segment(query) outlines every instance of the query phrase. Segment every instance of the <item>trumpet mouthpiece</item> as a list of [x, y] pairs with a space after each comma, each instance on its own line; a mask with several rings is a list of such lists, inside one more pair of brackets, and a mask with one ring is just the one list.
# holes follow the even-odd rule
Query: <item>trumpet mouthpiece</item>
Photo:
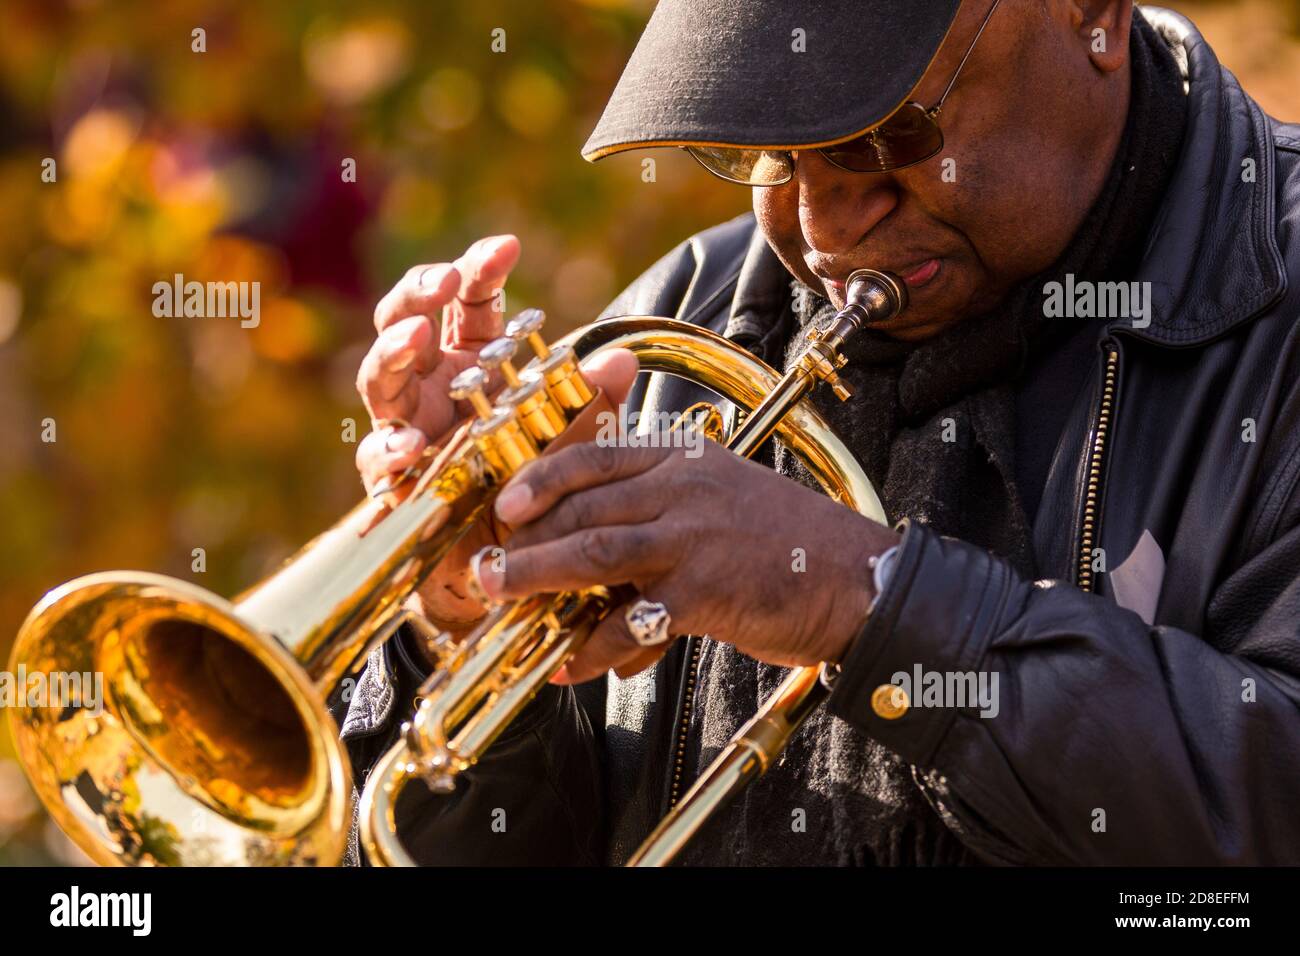
[[845, 282], [846, 296], [846, 310], [852, 307], [860, 308], [863, 314], [858, 317], [861, 324], [868, 325], [886, 321], [904, 310], [909, 302], [906, 284], [897, 276], [888, 272], [869, 269], [861, 269], [852, 273]]

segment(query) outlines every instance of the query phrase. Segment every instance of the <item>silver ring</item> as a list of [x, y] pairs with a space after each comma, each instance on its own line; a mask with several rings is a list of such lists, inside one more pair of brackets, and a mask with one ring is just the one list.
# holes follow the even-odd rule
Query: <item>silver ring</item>
[[665, 643], [669, 638], [669, 629], [671, 622], [671, 616], [664, 604], [642, 598], [628, 608], [625, 614], [625, 618], [630, 634], [638, 645], [644, 647], [652, 647]]
[[496, 602], [488, 596], [481, 584], [480, 577], [482, 560], [500, 548], [495, 545], [488, 545], [476, 552], [469, 560], [466, 581], [466, 587], [471, 597], [478, 601], [485, 607], [491, 608]]

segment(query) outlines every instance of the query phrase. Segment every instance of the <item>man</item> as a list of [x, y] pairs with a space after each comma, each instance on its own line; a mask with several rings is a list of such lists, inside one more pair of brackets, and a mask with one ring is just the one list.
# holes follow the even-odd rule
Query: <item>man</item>
[[[1300, 347], [1296, 295], [1300, 131], [1265, 118], [1185, 18], [1122, 0], [861, 0], [792, 7], [777, 0], [661, 0], [585, 152], [589, 160], [640, 146], [685, 145], [709, 172], [753, 188], [754, 214], [706, 231], [663, 258], [606, 311], [673, 315], [716, 330], [780, 367], [844, 300], [844, 278], [862, 266], [893, 271], [909, 285], [910, 307], [849, 346], [848, 402], [817, 391], [814, 398], [874, 481], [896, 528], [879, 526], [808, 489], [802, 466], [778, 446], [761, 466], [713, 447], [694, 461], [672, 449], [572, 447], [528, 468], [506, 487], [495, 508], [509, 535], [504, 562], [476, 565], [488, 598], [623, 582], [670, 615], [673, 642], [645, 648], [615, 612], [560, 677], [581, 691], [547, 688], [450, 800], [412, 791], [398, 815], [405, 842], [424, 862], [622, 862], [792, 664], [838, 664], [833, 690], [770, 771], [706, 827], [682, 860], [708, 864], [1300, 863], [1300, 413]], [[416, 267], [377, 308], [378, 338], [358, 381], [377, 426], [357, 460], [371, 489], [404, 468], [464, 412], [445, 399], [446, 383], [502, 325], [489, 303], [521, 252], [511, 236], [479, 242], [454, 264]], [[425, 667], [409, 634], [373, 655], [343, 725], [362, 773], [391, 736]], [[464, 629], [483, 611], [466, 593], [466, 558], [493, 538], [482, 528], [421, 592], [422, 612], [445, 628]], [[693, 390], [653, 377], [632, 394], [652, 408], [682, 408]], [[588, 371], [617, 398], [632, 382], [630, 358], [617, 352]], [[993, 693], [976, 704], [925, 691], [971, 674]]]

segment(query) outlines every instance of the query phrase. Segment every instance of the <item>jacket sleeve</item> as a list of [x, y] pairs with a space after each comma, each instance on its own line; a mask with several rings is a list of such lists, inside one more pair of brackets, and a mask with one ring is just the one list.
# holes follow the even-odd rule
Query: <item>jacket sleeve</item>
[[[1220, 586], [1215, 597], [1245, 592], [1255, 617], [1220, 643], [1174, 628], [1147, 625], [1137, 614], [1066, 584], [1024, 581], [1007, 563], [983, 550], [912, 524], [907, 527], [892, 573], [864, 630], [851, 648], [829, 703], [832, 712], [879, 740], [916, 767], [915, 777], [934, 806], [965, 842], [990, 861], [1019, 864], [1259, 864], [1300, 862], [1300, 815], [1295, 809], [1300, 773], [1300, 527], [1281, 537]], [[911, 707], [891, 720], [877, 713], [871, 695], [901, 672], [914, 680], [918, 664], [923, 673], [981, 672], [997, 679], [995, 706]], [[890, 715], [883, 690], [877, 704]]]

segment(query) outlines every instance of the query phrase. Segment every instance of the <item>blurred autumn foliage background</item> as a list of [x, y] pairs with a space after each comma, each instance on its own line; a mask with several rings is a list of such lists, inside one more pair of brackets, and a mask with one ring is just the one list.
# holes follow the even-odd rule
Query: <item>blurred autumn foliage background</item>
[[[710, 179], [679, 151], [658, 151], [654, 182], [646, 182], [638, 153], [590, 166], [577, 155], [653, 5], [652, 0], [368, 0], [361, 2], [170, 0], [166, 3], [95, 0], [5, 0], [0, 9], [0, 488], [0, 663], [28, 609], [54, 584], [91, 571], [132, 567], [176, 575], [228, 596], [260, 577], [359, 497], [347, 420], [363, 435], [369, 422], [353, 390], [354, 372], [371, 339], [373, 304], [412, 264], [452, 259], [477, 236], [509, 231], [521, 236], [525, 255], [507, 290], [510, 313], [532, 304], [548, 309], [556, 333], [589, 320], [630, 280], [685, 236], [748, 208], [748, 193]], [[1191, 15], [1266, 110], [1300, 120], [1300, 0], [1169, 3]], [[6, 722], [0, 730], [0, 863], [77, 862], [77, 853], [46, 821], [13, 760]], [[261, 281], [261, 322], [244, 329], [237, 318], [156, 318], [151, 286], [178, 273], [197, 281]], [[206, 571], [191, 570], [195, 548], [205, 550]], [[494, 30], [504, 30], [505, 51], [493, 51]], [[355, 161], [355, 183], [342, 174], [347, 160]], [[206, 50], [192, 49], [200, 27]]]

